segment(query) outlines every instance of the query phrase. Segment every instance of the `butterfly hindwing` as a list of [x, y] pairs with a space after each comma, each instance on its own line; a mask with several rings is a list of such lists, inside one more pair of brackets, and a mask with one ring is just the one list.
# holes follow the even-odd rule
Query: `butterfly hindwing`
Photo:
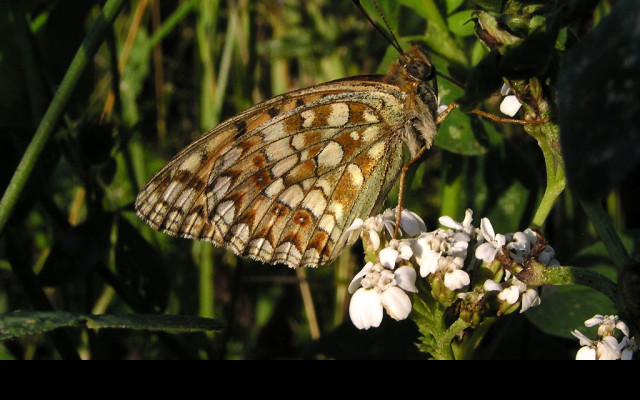
[[293, 267], [325, 264], [336, 258], [344, 243], [343, 233], [355, 218], [366, 218], [380, 205], [395, 182], [402, 164], [402, 143], [400, 131], [404, 129], [403, 109], [407, 94], [394, 86], [380, 82], [378, 75], [336, 81], [289, 93], [258, 104], [212, 130], [186, 148], [153, 177], [138, 196], [136, 207], [138, 214], [154, 228], [178, 236], [206, 240], [231, 249], [235, 253], [271, 263], [281, 262]]

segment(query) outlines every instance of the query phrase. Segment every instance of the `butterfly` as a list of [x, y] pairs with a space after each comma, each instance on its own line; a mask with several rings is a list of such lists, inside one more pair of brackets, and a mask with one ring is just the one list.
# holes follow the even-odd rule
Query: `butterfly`
[[431, 146], [435, 135], [438, 100], [435, 69], [425, 49], [413, 42], [406, 52], [402, 52], [387, 74], [354, 76], [287, 93], [255, 105], [215, 127], [181, 151], [153, 176], [137, 196], [135, 206], [137, 214], [153, 228], [171, 235], [208, 241], [231, 250], [236, 254], [272, 264], [283, 263], [293, 268], [325, 265], [337, 258], [343, 248], [357, 239], [358, 232], [344, 233], [357, 218], [365, 219], [380, 209], [388, 194], [397, 181], [404, 163], [403, 146], [407, 147], [412, 158]]

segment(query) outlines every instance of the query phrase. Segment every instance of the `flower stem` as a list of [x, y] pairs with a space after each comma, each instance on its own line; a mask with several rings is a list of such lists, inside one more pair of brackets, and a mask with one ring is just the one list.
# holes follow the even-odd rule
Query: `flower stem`
[[[537, 139], [544, 156], [545, 162], [547, 185], [544, 195], [537, 209], [532, 222], [533, 226], [542, 227], [555, 203], [566, 187], [566, 180], [563, 161], [561, 155], [553, 147], [552, 143], [544, 133], [545, 129], [557, 129], [556, 125], [548, 127], [533, 127], [528, 129], [530, 134]], [[541, 136], [538, 132], [542, 133]]]
[[518, 278], [529, 285], [534, 286], [552, 285], [555, 286], [580, 285], [590, 287], [599, 291], [608, 297], [615, 303], [617, 300], [617, 288], [615, 283], [606, 277], [594, 271], [584, 268], [570, 266], [550, 267], [535, 261], [530, 263], [531, 268], [525, 276], [519, 274]]
[[70, 97], [74, 90], [83, 72], [93, 57], [111, 25], [115, 19], [123, 5], [123, 0], [108, 0], [104, 6], [100, 14], [78, 50], [37, 129], [14, 174], [0, 202], [0, 234], [2, 233], [7, 222], [10, 217], [22, 191], [26, 184], [35, 164], [46, 145], [64, 110]]

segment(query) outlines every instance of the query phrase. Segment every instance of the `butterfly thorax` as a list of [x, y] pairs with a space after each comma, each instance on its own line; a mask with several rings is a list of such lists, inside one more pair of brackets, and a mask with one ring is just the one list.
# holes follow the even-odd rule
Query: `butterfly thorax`
[[403, 140], [413, 157], [423, 146], [430, 147], [436, 132], [435, 120], [437, 115], [438, 101], [437, 89], [432, 86], [435, 75], [435, 70], [424, 49], [418, 43], [413, 43], [407, 52], [400, 55], [398, 61], [392, 64], [390, 71], [384, 76], [383, 81], [396, 86], [408, 94], [405, 104], [405, 129], [403, 133]]

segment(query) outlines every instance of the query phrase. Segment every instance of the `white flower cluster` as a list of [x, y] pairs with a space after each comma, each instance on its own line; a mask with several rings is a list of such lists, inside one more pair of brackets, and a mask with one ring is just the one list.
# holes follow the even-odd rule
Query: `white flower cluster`
[[[524, 257], [530, 253], [537, 240], [537, 234], [530, 230], [506, 235], [496, 234], [488, 218], [482, 219], [479, 229], [472, 225], [473, 211], [466, 210], [464, 221], [460, 223], [447, 216], [440, 217], [439, 221], [444, 227], [427, 233], [425, 223], [415, 214], [407, 210], [401, 210], [400, 232], [409, 237], [401, 240], [391, 240], [395, 224], [396, 210], [387, 210], [381, 215], [371, 217], [366, 220], [356, 219], [347, 232], [359, 231], [362, 238], [376, 254], [377, 260], [370, 260], [351, 282], [348, 290], [352, 295], [349, 312], [354, 325], [360, 329], [378, 327], [382, 320], [384, 308], [393, 319], [400, 320], [407, 318], [412, 308], [411, 301], [406, 292], [416, 293], [416, 268], [422, 278], [442, 279], [444, 290], [458, 293], [457, 298], [464, 298], [471, 282], [470, 272], [483, 261], [487, 263], [493, 262], [499, 250], [506, 245], [513, 260], [522, 263]], [[541, 303], [538, 292], [508, 273], [501, 275], [501, 282], [487, 280], [484, 284], [484, 292], [498, 291], [498, 299], [511, 305], [521, 302], [521, 312]], [[552, 248], [548, 247], [538, 257], [538, 262], [549, 265], [558, 265]]]
[[[633, 337], [630, 337], [629, 329], [626, 324], [620, 320], [618, 316], [609, 316], [597, 315], [585, 322], [585, 327], [591, 327], [598, 326], [597, 334], [598, 340], [592, 340], [578, 330], [574, 330], [572, 333], [580, 342], [582, 346], [576, 355], [576, 360], [631, 360], [634, 354], [639, 348], [638, 344]], [[620, 342], [615, 336], [616, 330], [620, 331], [624, 335]]]
[[[506, 245], [511, 259], [518, 263], [523, 264], [525, 256], [530, 256], [532, 248], [537, 242], [537, 234], [531, 229], [506, 235], [496, 234], [489, 220], [485, 217], [481, 222], [481, 236], [486, 241], [478, 246], [475, 253], [476, 257], [488, 263], [493, 262], [499, 250]], [[486, 292], [499, 291], [498, 299], [506, 302], [511, 305], [521, 302], [520, 312], [522, 313], [533, 307], [540, 305], [541, 301], [537, 289], [528, 286], [506, 271], [504, 282], [496, 282], [492, 280], [485, 281], [483, 286]], [[537, 261], [548, 266], [559, 266], [560, 264], [555, 258], [555, 250], [550, 246], [546, 246], [537, 257]]]

